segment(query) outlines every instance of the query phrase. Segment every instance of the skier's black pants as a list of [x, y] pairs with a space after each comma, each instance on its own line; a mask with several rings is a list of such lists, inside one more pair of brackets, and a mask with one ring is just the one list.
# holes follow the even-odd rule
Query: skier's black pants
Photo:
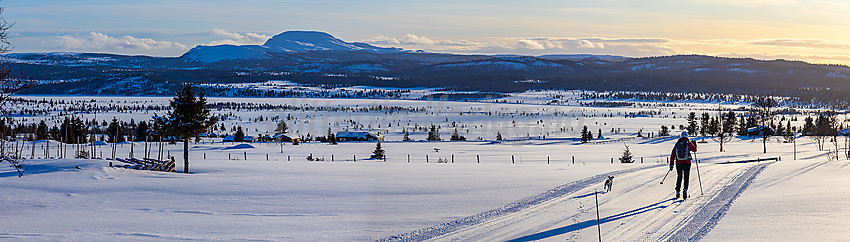
[[689, 176], [691, 164], [689, 163], [676, 163], [677, 178], [676, 182], [676, 186], [675, 190], [678, 192], [681, 191], [682, 185], [681, 187], [683, 179], [684, 179], [684, 190], [688, 189], [689, 180]]

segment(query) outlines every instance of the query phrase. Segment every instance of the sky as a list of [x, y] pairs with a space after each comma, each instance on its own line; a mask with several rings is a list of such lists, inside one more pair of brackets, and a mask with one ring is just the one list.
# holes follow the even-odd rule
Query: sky
[[348, 42], [364, 42], [379, 46], [447, 53], [474, 54], [600, 54], [636, 57], [687, 54], [798, 60], [817, 63], [850, 65], [850, 1], [826, 0], [691, 0], [668, 1], [652, 0], [532, 0], [516, 1], [500, 0], [480, 1], [434, 0], [430, 1], [378, 0], [343, 1], [327, 0], [279, 1], [257, 0], [224, 1], [218, 0], [80, 0], [1, 0], [3, 18], [14, 25], [9, 31], [14, 52], [92, 52], [160, 56], [178, 56], [198, 45], [237, 44], [262, 44], [273, 35], [290, 30], [313, 30], [326, 32]]

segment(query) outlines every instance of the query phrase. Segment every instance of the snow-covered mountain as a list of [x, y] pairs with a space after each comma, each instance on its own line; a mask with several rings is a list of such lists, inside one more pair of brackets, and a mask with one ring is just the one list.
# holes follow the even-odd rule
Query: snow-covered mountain
[[287, 31], [274, 36], [262, 46], [274, 51], [288, 51], [295, 52], [318, 51], [338, 50], [339, 51], [366, 51], [380, 53], [391, 53], [404, 51], [399, 48], [385, 48], [373, 46], [365, 43], [351, 42], [346, 42], [335, 37], [327, 33], [315, 31]]
[[376, 53], [401, 53], [406, 51], [400, 48], [388, 48], [378, 47], [365, 43], [351, 42], [347, 42], [337, 38], [327, 33], [315, 31], [287, 31], [274, 36], [262, 45], [244, 45], [238, 46], [234, 45], [198, 46], [190, 50], [180, 57], [187, 61], [210, 63], [231, 60], [237, 60], [268, 59], [277, 54], [286, 53], [301, 53], [313, 51], [352, 51]]

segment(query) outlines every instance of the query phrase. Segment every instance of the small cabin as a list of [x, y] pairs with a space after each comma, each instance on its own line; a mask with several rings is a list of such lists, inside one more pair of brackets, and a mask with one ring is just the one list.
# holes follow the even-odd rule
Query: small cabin
[[243, 136], [242, 140], [240, 141], [245, 142], [257, 142], [257, 138], [254, 136]]
[[372, 141], [381, 140], [381, 138], [368, 132], [337, 132], [335, 136], [338, 142], [357, 141]]
[[223, 138], [222, 142], [235, 142], [235, 136], [233, 135], [227, 135]]
[[757, 126], [759, 127], [748, 128], [747, 131], [747, 135], [750, 136], [760, 136], [764, 135], [767, 136], [771, 136], [775, 134], [775, 130], [767, 126]]

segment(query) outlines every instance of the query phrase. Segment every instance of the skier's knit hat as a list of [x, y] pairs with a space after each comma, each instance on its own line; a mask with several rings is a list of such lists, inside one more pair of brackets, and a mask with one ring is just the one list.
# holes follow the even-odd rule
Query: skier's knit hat
[[682, 131], [681, 133], [681, 137], [688, 137], [688, 135], [687, 131]]

